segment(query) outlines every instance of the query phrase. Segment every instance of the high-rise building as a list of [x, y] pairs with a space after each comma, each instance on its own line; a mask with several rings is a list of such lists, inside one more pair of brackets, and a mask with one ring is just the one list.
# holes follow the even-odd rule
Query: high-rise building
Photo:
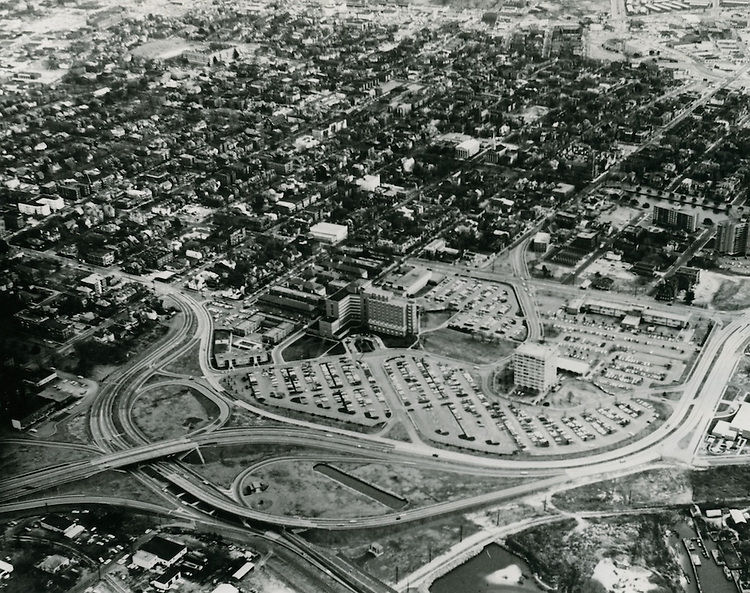
[[723, 254], [734, 255], [744, 255], [748, 253], [748, 243], [750, 240], [750, 221], [746, 220], [730, 219], [721, 222], [717, 225], [716, 246], [717, 251]]
[[653, 208], [653, 222], [661, 226], [677, 228], [689, 232], [694, 232], [697, 228], [698, 222], [697, 215], [684, 209], [667, 207], [656, 205]]
[[397, 336], [416, 335], [419, 331], [419, 314], [418, 305], [413, 301], [394, 295], [390, 292], [354, 282], [327, 298], [325, 302], [325, 317], [319, 321], [319, 329], [322, 335], [330, 337], [343, 335], [350, 326], [361, 325], [375, 332]]
[[366, 325], [373, 331], [390, 335], [404, 336], [416, 334], [419, 330], [418, 306], [415, 302], [395, 296], [389, 292], [372, 288], [368, 288], [362, 293]]
[[522, 343], [515, 351], [513, 356], [514, 384], [518, 387], [534, 389], [541, 393], [547, 392], [556, 382], [557, 374], [556, 352], [551, 348], [537, 343]]

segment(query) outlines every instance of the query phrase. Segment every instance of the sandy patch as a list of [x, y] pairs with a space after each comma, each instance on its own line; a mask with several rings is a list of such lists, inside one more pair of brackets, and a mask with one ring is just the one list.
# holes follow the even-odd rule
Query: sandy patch
[[700, 280], [695, 289], [695, 298], [694, 303], [697, 305], [710, 305], [714, 296], [718, 291], [723, 281], [730, 279], [729, 277], [712, 271], [702, 270], [700, 276]]
[[609, 592], [622, 591], [644, 593], [657, 587], [649, 581], [652, 572], [643, 568], [634, 566], [626, 567], [617, 567], [610, 558], [606, 558], [599, 561], [594, 570], [592, 577], [604, 586]]
[[515, 584], [519, 584], [523, 576], [521, 568], [517, 565], [513, 564], [489, 574], [485, 578], [486, 582], [492, 585]]

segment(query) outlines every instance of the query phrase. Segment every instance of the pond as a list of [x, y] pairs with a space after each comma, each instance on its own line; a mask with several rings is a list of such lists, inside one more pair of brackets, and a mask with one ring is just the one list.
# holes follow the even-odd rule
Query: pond
[[430, 593], [514, 593], [521, 593], [542, 592], [541, 588], [537, 586], [526, 563], [518, 557], [496, 544], [489, 544], [476, 556], [435, 581], [430, 588]]

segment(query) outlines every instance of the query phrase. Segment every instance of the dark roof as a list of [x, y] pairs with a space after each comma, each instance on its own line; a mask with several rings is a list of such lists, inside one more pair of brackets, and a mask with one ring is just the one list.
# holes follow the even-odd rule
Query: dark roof
[[183, 551], [186, 547], [185, 545], [163, 538], [157, 535], [143, 545], [141, 546], [141, 550], [145, 551], [154, 555], [166, 562], [171, 560]]
[[60, 531], [64, 531], [70, 527], [74, 522], [68, 519], [61, 517], [57, 515], [49, 515], [40, 522]]
[[163, 583], [165, 584], [170, 582], [173, 578], [181, 576], [181, 570], [178, 566], [173, 566], [168, 568], [154, 579], [154, 582]]

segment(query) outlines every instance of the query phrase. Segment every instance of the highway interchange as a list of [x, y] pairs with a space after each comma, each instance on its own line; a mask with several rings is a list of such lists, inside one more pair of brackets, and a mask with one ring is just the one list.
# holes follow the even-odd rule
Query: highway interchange
[[[291, 529], [348, 530], [402, 524], [510, 500], [585, 480], [631, 472], [657, 464], [671, 463], [704, 465], [708, 460], [694, 457], [723, 390], [750, 339], [750, 313], [743, 313], [729, 323], [717, 325], [706, 342], [687, 380], [679, 387], [683, 393], [671, 416], [653, 432], [613, 450], [564, 459], [522, 459], [479, 457], [455, 451], [436, 449], [424, 442], [403, 442], [332, 427], [321, 427], [310, 421], [288, 418], [235, 399], [218, 383], [221, 376], [210, 367], [209, 351], [212, 323], [207, 310], [195, 297], [169, 285], [156, 284], [157, 292], [176, 301], [183, 313], [175, 327], [142, 357], [116, 372], [102, 387], [89, 412], [89, 426], [93, 439], [91, 459], [49, 467], [4, 480], [0, 488], [0, 512], [10, 512], [53, 504], [101, 503], [118, 504], [214, 524], [233, 520], [264, 533], [275, 532], [301, 555], [311, 554], [301, 538], [292, 535]], [[201, 447], [240, 444], [282, 444], [328, 450], [331, 456], [347, 456], [352, 460], [413, 464], [421, 467], [474, 475], [504, 477], [524, 475], [522, 484], [462, 499], [352, 520], [346, 519], [271, 515], [245, 507], [235, 488], [234, 496], [205, 481], [177, 458]], [[220, 411], [210, 424], [181, 438], [150, 443], [131, 418], [132, 401], [154, 374], [159, 382], [192, 387], [213, 401]], [[44, 491], [54, 485], [80, 480], [103, 471], [128, 467], [135, 477], [158, 493], [165, 505], [82, 496], [44, 498]], [[196, 378], [169, 373], [160, 376], [159, 371], [194, 348], [199, 343], [199, 361], [204, 375]], [[224, 427], [233, 409], [239, 406], [285, 426], [236, 428]], [[512, 283], [527, 318], [534, 319], [533, 299], [528, 290], [536, 282], [522, 276]], [[201, 503], [190, 507], [165, 491], [164, 483]], [[355, 590], [385, 590], [364, 575], [361, 582], [347, 584]], [[346, 572], [318, 558], [334, 576]], [[18, 497], [39, 494], [39, 500], [15, 502]], [[466, 276], [487, 276], [491, 273], [466, 270]], [[537, 321], [530, 326], [542, 328]]]
[[[354, 591], [389, 591], [387, 586], [305, 542], [292, 530], [317, 529], [342, 531], [398, 525], [516, 499], [579, 483], [634, 472], [656, 465], [672, 464], [704, 466], [715, 461], [695, 455], [726, 385], [750, 341], [750, 312], [742, 313], [724, 324], [719, 320], [706, 341], [685, 383], [669, 389], [683, 392], [671, 415], [649, 435], [637, 436], [619, 448], [566, 458], [507, 458], [474, 456], [453, 450], [437, 449], [422, 441], [405, 442], [284, 416], [237, 399], [221, 385], [222, 374], [211, 367], [210, 350], [213, 329], [211, 315], [195, 293], [184, 292], [174, 285], [147, 281], [139, 277], [86, 264], [71, 264], [84, 271], [119, 275], [130, 281], [146, 283], [160, 296], [175, 302], [182, 314], [167, 335], [141, 356], [113, 373], [101, 387], [88, 412], [88, 427], [92, 436], [91, 459], [61, 464], [5, 479], [0, 486], [0, 514], [46, 508], [51, 505], [112, 504], [191, 520], [192, 524], [233, 532], [251, 532], [287, 547]], [[294, 445], [327, 451], [321, 458], [346, 456], [351, 460], [412, 464], [421, 468], [444, 470], [471, 480], [471, 476], [524, 477], [523, 483], [470, 497], [351, 520], [347, 519], [272, 515], [246, 507], [236, 487], [227, 492], [209, 483], [178, 459], [202, 446], [237, 445]], [[153, 376], [159, 383], [193, 388], [216, 404], [219, 412], [209, 425], [177, 439], [150, 443], [132, 419], [132, 404]], [[509, 252], [512, 277], [492, 271], [448, 265], [450, 273], [486, 280], [500, 280], [512, 286], [526, 320], [529, 340], [539, 339], [544, 331], [534, 303], [534, 290], [547, 289], [572, 297], [576, 288], [530, 279], [524, 256], [531, 234], [526, 234]], [[162, 504], [105, 497], [79, 496], [51, 497], [44, 494], [50, 487], [83, 479], [111, 469], [127, 469], [138, 480], [153, 491]], [[172, 362], [194, 350], [197, 344], [201, 373], [194, 377], [163, 370]], [[226, 428], [233, 410], [241, 408], [276, 424], [272, 427]], [[749, 69], [749, 64], [720, 84], [713, 87], [671, 122], [671, 126]], [[197, 504], [187, 505], [175, 492], [189, 496]], [[644, 303], [642, 297], [626, 297], [634, 303]], [[58, 259], [54, 254], [23, 250]], [[601, 177], [590, 189], [605, 181]]]

